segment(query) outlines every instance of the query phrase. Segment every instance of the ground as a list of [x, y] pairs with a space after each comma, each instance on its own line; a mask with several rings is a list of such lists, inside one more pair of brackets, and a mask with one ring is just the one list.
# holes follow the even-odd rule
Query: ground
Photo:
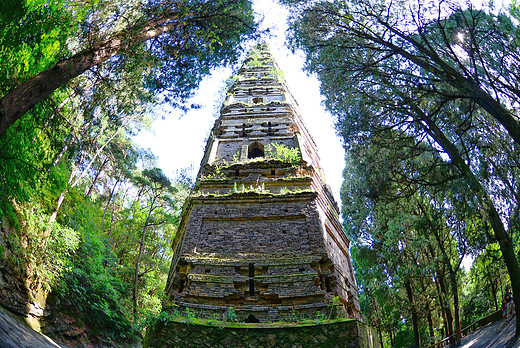
[[30, 328], [19, 321], [6, 311], [0, 307], [0, 347], [5, 348], [35, 347], [48, 348], [64, 348], [66, 347], [56, 343], [46, 336], [39, 333]]
[[461, 343], [461, 348], [483, 348], [487, 347], [500, 348], [516, 348], [520, 347], [520, 340], [515, 343], [514, 340], [516, 320], [516, 315], [512, 320], [508, 321], [504, 319], [489, 324], [464, 337]]

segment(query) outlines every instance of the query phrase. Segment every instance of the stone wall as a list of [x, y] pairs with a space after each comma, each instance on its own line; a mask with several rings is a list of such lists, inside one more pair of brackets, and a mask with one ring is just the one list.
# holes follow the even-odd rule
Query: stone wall
[[200, 204], [195, 203], [187, 223], [186, 229], [190, 231], [184, 242], [184, 251], [189, 253], [196, 252], [217, 252], [225, 254], [252, 253], [284, 253], [291, 250], [313, 251], [319, 254], [325, 252], [321, 238], [320, 220], [312, 201], [313, 195], [296, 195], [292, 198], [273, 197], [269, 198], [254, 194], [256, 203], [242, 202], [236, 198], [244, 195], [237, 195], [231, 197], [215, 198], [213, 203], [206, 199], [204, 203]]
[[276, 347], [281, 348], [288, 347], [313, 347], [333, 348], [338, 347], [352, 347], [375, 348], [379, 346], [376, 331], [358, 320], [348, 320], [324, 324], [300, 326], [293, 325], [262, 327], [250, 325], [249, 327], [223, 327], [204, 325], [185, 324], [177, 322], [159, 323], [147, 332], [144, 347], [194, 347], [198, 348], [207, 347], [217, 348], [222, 347]]

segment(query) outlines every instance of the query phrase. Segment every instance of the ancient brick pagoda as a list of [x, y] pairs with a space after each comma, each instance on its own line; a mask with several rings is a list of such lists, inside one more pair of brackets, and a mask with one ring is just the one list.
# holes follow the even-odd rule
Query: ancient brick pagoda
[[[200, 314], [225, 313], [232, 306], [240, 321], [255, 322], [276, 321], [291, 316], [314, 318], [320, 313], [328, 315], [332, 309], [344, 317], [359, 318], [359, 307], [354, 272], [349, 254], [349, 241], [344, 234], [338, 218], [339, 209], [323, 179], [316, 147], [298, 111], [297, 107], [266, 45], [261, 43], [250, 51], [229, 92], [208, 141], [198, 176], [195, 193], [186, 204], [183, 217], [173, 244], [174, 254], [166, 289], [168, 302]], [[298, 149], [301, 156], [295, 160], [294, 154]]]

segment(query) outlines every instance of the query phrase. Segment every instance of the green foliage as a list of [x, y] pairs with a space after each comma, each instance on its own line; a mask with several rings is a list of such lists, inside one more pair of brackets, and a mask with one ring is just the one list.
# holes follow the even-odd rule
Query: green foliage
[[466, 296], [463, 304], [461, 308], [463, 315], [462, 326], [464, 327], [469, 325], [489, 314], [493, 313], [494, 305], [491, 298], [484, 292], [480, 289], [476, 291], [472, 289], [471, 293]]
[[260, 61], [259, 61], [258, 57], [254, 57], [253, 59], [247, 61], [247, 65], [253, 67], [261, 67], [265, 65]]
[[520, 2], [517, 0], [513, 0], [511, 4], [511, 15], [518, 20], [520, 20]]
[[227, 311], [225, 312], [224, 317], [224, 321], [231, 322], [236, 322], [238, 321], [238, 317], [233, 307], [229, 307]]
[[61, 304], [77, 313], [81, 313], [82, 319], [92, 327], [117, 340], [136, 339], [136, 334], [130, 322], [124, 313], [124, 308], [121, 303], [128, 286], [117, 277], [117, 259], [111, 250], [110, 245], [105, 237], [94, 231], [85, 231], [80, 246], [73, 259], [74, 267], [68, 272], [64, 276], [56, 291]]
[[4, 94], [9, 88], [26, 79], [33, 76], [54, 64], [68, 53], [67, 39], [71, 36], [76, 34], [80, 23], [84, 19], [83, 14], [71, 11], [68, 0], [49, 1], [39, 0], [5, 0], [0, 5], [0, 24], [3, 29], [0, 34], [0, 96]]
[[[2, 217], [9, 216], [10, 234], [0, 243], [3, 257], [21, 277], [27, 280], [32, 297], [45, 304], [47, 293], [53, 293], [52, 314], [72, 313], [89, 328], [89, 334], [110, 341], [126, 342], [138, 339], [139, 335], [133, 327], [131, 314], [132, 302], [133, 267], [137, 254], [136, 240], [140, 236], [151, 197], [143, 190], [139, 192], [133, 191], [129, 177], [134, 178], [136, 183], [152, 190], [167, 187], [168, 195], [177, 194], [179, 199], [172, 206], [156, 208], [149, 226], [141, 263], [144, 271], [140, 279], [138, 294], [141, 316], [159, 312], [171, 254], [170, 246], [182, 201], [188, 195], [189, 185], [179, 183], [172, 187], [169, 179], [157, 169], [147, 169], [136, 177], [132, 171], [137, 157], [129, 142], [119, 141], [109, 152], [104, 161], [80, 162], [85, 167], [94, 169], [80, 175], [91, 180], [82, 181], [70, 176], [75, 164], [66, 156], [55, 166], [50, 165], [57, 153], [53, 140], [59, 140], [59, 127], [52, 133], [34, 128], [18, 136], [0, 138], [11, 152], [1, 153], [30, 161], [26, 171], [11, 158], [0, 162], [0, 178], [7, 184], [0, 189], [9, 194], [1, 199]], [[57, 212], [57, 218], [47, 239], [42, 238], [48, 229], [50, 214], [56, 207], [56, 199], [66, 188], [68, 192], [65, 201]], [[15, 127], [10, 128], [6, 134], [19, 132], [27, 124], [29, 130], [33, 120], [25, 118]], [[91, 197], [85, 196], [91, 181], [93, 188]], [[124, 180], [125, 190], [117, 191], [122, 185]], [[41, 146], [30, 146], [31, 140]], [[73, 188], [69, 182], [77, 182]]]
[[302, 159], [300, 151], [298, 148], [292, 148], [287, 146], [283, 144], [272, 143], [270, 144], [275, 150], [268, 151], [266, 157], [269, 158], [293, 164], [294, 166], [299, 165]]
[[226, 161], [222, 163], [217, 163], [214, 167], [214, 171], [203, 178], [203, 180], [228, 180], [227, 176], [224, 171], [229, 165]]
[[465, 287], [464, 288], [465, 294], [462, 305], [462, 318], [463, 326], [466, 326], [480, 319], [484, 316], [492, 313], [500, 308], [506, 284], [510, 284], [510, 280], [499, 247], [496, 242], [487, 246], [484, 251], [477, 256], [473, 262], [470, 272], [464, 278]]
[[319, 324], [327, 320], [327, 318], [326, 314], [320, 311], [317, 311], [316, 316], [315, 323], [318, 324]]
[[[425, 307], [431, 309], [437, 298], [437, 277], [447, 277], [446, 273], [456, 273], [459, 262], [468, 248], [466, 236], [467, 229], [457, 229], [456, 226], [464, 225], [468, 210], [456, 204], [459, 199], [447, 193], [455, 192], [450, 185], [422, 186], [412, 178], [422, 172], [422, 168], [430, 168], [427, 175], [418, 176], [422, 182], [439, 180], [445, 171], [445, 163], [437, 162], [428, 155], [410, 156], [400, 147], [407, 142], [399, 142], [397, 133], [391, 148], [382, 147], [375, 136], [352, 146], [347, 153], [347, 164], [344, 174], [345, 180], [342, 190], [344, 224], [352, 242], [352, 254], [360, 291], [359, 295], [363, 313], [372, 324], [385, 332], [384, 336], [389, 337], [398, 333], [396, 340], [402, 340], [401, 345], [406, 346], [412, 344], [408, 334], [413, 332], [411, 325], [415, 317], [414, 327], [420, 335], [419, 339], [423, 342], [428, 339], [428, 323], [415, 314], [425, 312]], [[439, 326], [443, 323], [432, 315], [433, 325]], [[450, 293], [443, 295], [450, 298], [456, 294], [452, 284]], [[471, 230], [474, 226], [466, 223], [465, 227]], [[408, 319], [400, 324], [402, 318]]]
[[49, 216], [43, 212], [40, 205], [27, 203], [17, 207], [16, 212], [19, 222], [16, 227], [11, 230], [6, 240], [2, 241], [9, 251], [5, 254], [6, 260], [19, 274], [28, 280], [28, 285], [35, 291], [34, 296], [42, 296], [56, 285], [63, 273], [70, 269], [71, 265], [70, 258], [75, 252], [78, 247], [79, 239], [77, 231], [54, 222], [54, 232], [46, 242], [42, 243], [40, 236], [41, 232], [47, 228]]
[[[348, 320], [353, 319], [337, 318], [333, 318], [325, 312], [318, 311], [315, 315], [310, 318], [305, 318], [305, 315], [300, 314], [293, 310], [286, 313], [281, 313], [282, 318], [278, 321], [274, 321], [258, 323], [250, 323], [240, 322], [237, 314], [234, 308], [230, 307], [223, 313], [200, 310], [195, 312], [189, 308], [179, 309], [176, 304], [175, 307], [166, 307], [159, 313], [147, 316], [139, 325], [139, 329], [143, 330], [160, 322], [165, 324], [170, 321], [191, 324], [216, 326], [220, 328], [227, 327], [277, 327], [305, 325], [320, 325], [333, 322]], [[339, 298], [331, 300], [331, 306], [337, 305]], [[325, 311], [330, 312], [330, 308]]]
[[275, 69], [277, 68], [273, 67], [271, 69], [270, 67], [270, 72], [273, 76], [279, 80], [283, 81], [285, 78], [285, 76], [283, 70]]
[[81, 234], [81, 240], [78, 247], [70, 261], [71, 265], [55, 288], [55, 292], [60, 308], [71, 313], [81, 313], [79, 317], [92, 329], [117, 341], [126, 340], [134, 340], [138, 337], [125, 313], [122, 305], [123, 299], [127, 292], [128, 286], [120, 277], [118, 273], [117, 257], [113, 252], [110, 244], [99, 228], [100, 224], [99, 218], [101, 211], [97, 205], [87, 199], [78, 192], [74, 190], [63, 210], [63, 223], [72, 227]]
[[165, 310], [163, 309], [160, 313], [156, 314], [156, 313], [148, 315], [145, 319], [140, 322], [137, 327], [137, 331], [144, 332], [148, 329], [154, 327], [157, 323], [161, 323], [165, 325], [170, 321], [178, 319], [180, 315], [177, 309], [173, 310]]
[[50, 117], [50, 111], [47, 105], [40, 105], [30, 113], [35, 117], [24, 119], [14, 127], [8, 130], [0, 139], [0, 220], [7, 216], [12, 223], [17, 224], [18, 220], [14, 211], [13, 201], [22, 204], [33, 199], [45, 201], [44, 211], [51, 210], [47, 203], [54, 198], [55, 193], [63, 188], [62, 171], [56, 168], [49, 168], [48, 164], [56, 150], [56, 141], [62, 130], [54, 121], [50, 120], [49, 126], [53, 128], [53, 134], [44, 133], [37, 125]]
[[413, 346], [414, 342], [414, 335], [412, 330], [408, 327], [406, 327], [401, 323], [396, 329], [396, 333], [394, 339], [394, 347], [404, 348]]
[[185, 313], [185, 323], [189, 324], [193, 323], [196, 317], [194, 312], [189, 309], [191, 308], [186, 308]]
[[[187, 20], [184, 26], [173, 34], [162, 35], [152, 42], [150, 49], [154, 59], [159, 62], [154, 69], [154, 76], [148, 80], [148, 86], [152, 89], [160, 89], [168, 94], [169, 101], [178, 106], [182, 105], [191, 95], [193, 88], [197, 86], [203, 77], [208, 74], [211, 68], [236, 61], [239, 56], [239, 43], [246, 38], [250, 37], [255, 27], [251, 2], [244, 0], [236, 1], [220, 0], [209, 3], [202, 1], [195, 1], [184, 4], [183, 13], [193, 12], [202, 19]], [[150, 8], [146, 10], [151, 14], [167, 10], [168, 5], [151, 3]], [[179, 43], [179, 37], [186, 38], [181, 46]]]
[[260, 194], [269, 193], [269, 191], [265, 189], [265, 185], [263, 182], [262, 185], [258, 185], [252, 186], [254, 185], [249, 185], [249, 187], [247, 187], [243, 184], [240, 185], [240, 188], [236, 182], [234, 184], [234, 193], [243, 193], [252, 192]]
[[291, 193], [291, 190], [290, 189], [286, 187], [282, 187], [279, 192], [279, 194], [281, 194], [282, 195]]

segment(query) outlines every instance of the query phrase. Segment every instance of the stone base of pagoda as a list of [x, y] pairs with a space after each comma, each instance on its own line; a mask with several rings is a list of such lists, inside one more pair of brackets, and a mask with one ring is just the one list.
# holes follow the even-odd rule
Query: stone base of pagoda
[[380, 347], [376, 330], [362, 322], [352, 319], [337, 320], [314, 324], [269, 323], [265, 324], [225, 323], [201, 323], [195, 322], [185, 323], [177, 321], [164, 322], [160, 321], [148, 330], [145, 340], [144, 347], [181, 347], [185, 348], [194, 347], [198, 348], [205, 347], [330, 347], [354, 347], [373, 348]]

